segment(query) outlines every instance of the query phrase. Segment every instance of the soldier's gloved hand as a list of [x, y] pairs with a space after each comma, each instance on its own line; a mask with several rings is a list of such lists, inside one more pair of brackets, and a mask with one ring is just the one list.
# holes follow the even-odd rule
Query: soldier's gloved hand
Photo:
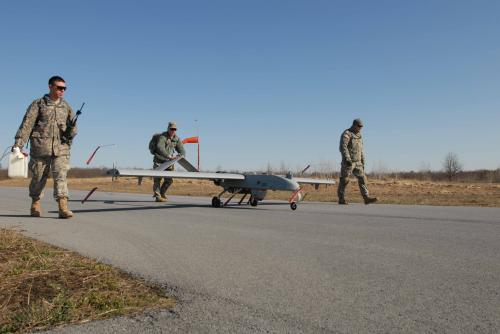
[[347, 160], [346, 159], [345, 164], [347, 167], [351, 167], [352, 165], [352, 161], [351, 160]]

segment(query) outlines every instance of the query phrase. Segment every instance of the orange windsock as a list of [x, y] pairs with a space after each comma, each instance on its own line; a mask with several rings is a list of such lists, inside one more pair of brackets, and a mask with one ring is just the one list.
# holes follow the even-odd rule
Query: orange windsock
[[182, 142], [183, 144], [190, 143], [199, 143], [199, 137], [197, 136], [193, 137], [191, 137], [183, 139]]

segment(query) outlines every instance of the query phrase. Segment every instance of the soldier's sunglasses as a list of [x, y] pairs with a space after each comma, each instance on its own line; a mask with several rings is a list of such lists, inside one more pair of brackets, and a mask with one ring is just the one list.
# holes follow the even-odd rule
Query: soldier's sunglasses
[[59, 91], [65, 91], [67, 88], [68, 87], [62, 86], [56, 86], [56, 89]]
[[170, 128], [169, 130], [174, 131], [178, 130], [175, 128]]

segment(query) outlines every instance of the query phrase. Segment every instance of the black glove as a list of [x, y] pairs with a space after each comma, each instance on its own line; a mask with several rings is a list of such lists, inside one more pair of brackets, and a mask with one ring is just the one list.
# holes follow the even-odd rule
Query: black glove
[[351, 167], [352, 165], [352, 161], [351, 160], [347, 160], [346, 159], [345, 164], [347, 167]]

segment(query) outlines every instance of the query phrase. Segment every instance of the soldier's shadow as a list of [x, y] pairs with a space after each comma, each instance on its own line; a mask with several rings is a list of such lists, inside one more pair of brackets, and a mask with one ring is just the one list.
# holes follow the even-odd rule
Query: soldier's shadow
[[29, 215], [0, 215], [0, 217], [13, 218], [31, 218], [31, 216]]
[[[160, 206], [143, 206], [129, 207], [131, 206], [125, 207], [106, 208], [90, 209], [71, 209], [71, 211], [75, 213], [110, 212], [134, 211], [155, 210], [173, 209], [180, 208], [191, 208], [196, 207], [205, 208], [210, 206], [208, 205], [184, 204], [167, 204]], [[107, 201], [103, 201], [104, 203], [109, 204], [120, 204], [116, 203]], [[58, 211], [48, 211], [51, 213], [58, 213]]]
[[[50, 219], [54, 217], [43, 217], [45, 216], [37, 217], [32, 217], [31, 215], [27, 214], [17, 214], [19, 215], [13, 214], [0, 214], [0, 217], [5, 218], [23, 218], [40, 219]], [[58, 213], [58, 211], [54, 211], [57, 213]], [[53, 211], [48, 211], [51, 212]]]

